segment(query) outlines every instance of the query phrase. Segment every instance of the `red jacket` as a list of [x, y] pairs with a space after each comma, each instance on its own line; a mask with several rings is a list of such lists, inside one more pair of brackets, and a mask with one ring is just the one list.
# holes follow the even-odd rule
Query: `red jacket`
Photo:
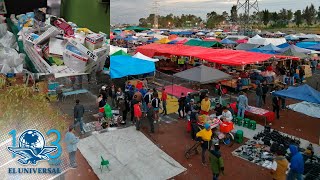
[[162, 92], [161, 101], [166, 101], [167, 99], [167, 93], [166, 92]]
[[138, 103], [134, 105], [134, 116], [140, 118], [142, 115], [142, 113], [139, 103]]

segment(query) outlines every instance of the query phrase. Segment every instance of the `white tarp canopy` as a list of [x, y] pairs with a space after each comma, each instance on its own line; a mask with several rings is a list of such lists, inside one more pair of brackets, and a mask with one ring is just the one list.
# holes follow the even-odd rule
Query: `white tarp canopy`
[[[98, 134], [94, 134], [86, 138], [80, 140], [77, 146], [99, 179], [104, 180], [148, 180], [159, 179], [157, 180], [169, 179], [187, 170], [159, 148], [142, 133], [134, 128], [136, 127], [129, 127], [127, 128], [120, 129], [109, 132]], [[105, 169], [101, 172], [100, 168], [101, 156], [110, 162], [109, 166], [110, 170]]]
[[164, 38], [168, 38], [168, 36], [157, 34], [153, 34], [154, 38], [160, 39], [159, 40]]
[[143, 54], [139, 52], [137, 52], [133, 57], [140, 59], [141, 59], [154, 62], [158, 62], [160, 60], [158, 59], [154, 59], [144, 55], [145, 54]]
[[123, 48], [111, 45], [110, 46], [110, 52], [109, 50], [110, 55], [111, 55], [120, 50], [122, 50], [127, 53], [127, 51], [128, 53], [127, 48]]
[[272, 45], [276, 46], [286, 43], [286, 39], [284, 38], [263, 38], [258, 35], [254, 36], [254, 37], [249, 39], [248, 42], [248, 43], [253, 44], [263, 45], [274, 44]]
[[299, 103], [288, 105], [288, 108], [292, 110], [300, 113], [305, 114], [312, 117], [319, 118], [320, 118], [320, 104], [312, 103], [304, 101]]

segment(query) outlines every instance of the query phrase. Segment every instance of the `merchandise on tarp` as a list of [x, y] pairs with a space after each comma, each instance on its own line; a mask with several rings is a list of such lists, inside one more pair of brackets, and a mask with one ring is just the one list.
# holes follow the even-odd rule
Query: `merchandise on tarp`
[[217, 81], [231, 79], [232, 77], [232, 76], [221, 71], [213, 68], [202, 65], [174, 74], [173, 76], [179, 77], [187, 80], [196, 82], [202, 84], [206, 84], [214, 82], [219, 82]]
[[146, 56], [139, 52], [138, 52], [133, 56], [131, 56], [139, 59], [141, 59], [154, 62], [158, 62], [160, 60], [158, 59], [151, 58], [147, 56]]
[[274, 96], [278, 96], [288, 98], [314, 103], [320, 104], [320, 92], [316, 90], [309, 86], [309, 85], [306, 84], [301, 86], [295, 87], [290, 86], [288, 89], [274, 92], [273, 94]]
[[154, 72], [155, 70], [155, 63], [151, 61], [147, 61], [142, 59], [135, 58], [130, 56], [126, 56], [121, 55], [117, 56], [111, 56], [110, 59], [110, 75], [112, 79], [117, 78], [119, 78], [131, 75], [139, 75]]
[[287, 107], [292, 110], [309, 116], [311, 117], [320, 118], [320, 104], [312, 103], [304, 101], [302, 102], [288, 105]]
[[252, 64], [269, 60], [272, 56], [270, 55], [258, 53], [249, 52], [232, 50], [226, 49], [216, 49], [208, 48], [193, 46], [178, 45], [160, 44], [148, 44], [150, 45], [140, 46], [137, 48], [137, 52], [139, 52], [149, 57], [159, 56], [164, 55], [172, 55], [192, 57], [205, 60], [209, 62], [213, 62], [221, 64], [232, 65], [237, 65]]

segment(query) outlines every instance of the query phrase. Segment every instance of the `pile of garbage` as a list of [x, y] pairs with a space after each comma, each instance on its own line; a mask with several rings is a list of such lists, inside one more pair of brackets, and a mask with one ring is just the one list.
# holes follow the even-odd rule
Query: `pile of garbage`
[[1, 23], [5, 21], [4, 20], [2, 16], [0, 16], [0, 73], [5, 73], [3, 74], [10, 73], [19, 73], [23, 71], [23, 64], [25, 56], [24, 54], [19, 54], [17, 50], [18, 50], [18, 46], [15, 37], [12, 33], [7, 30], [7, 23]]
[[25, 51], [39, 73], [90, 73], [100, 71], [102, 71], [107, 55], [106, 34], [102, 33], [103, 32], [96, 33], [86, 28], [80, 28], [75, 24], [71, 22], [68, 22], [61, 18], [46, 14], [39, 10], [36, 11], [16, 16], [11, 14], [11, 20], [20, 31], [18, 34], [20, 39], [23, 43]]

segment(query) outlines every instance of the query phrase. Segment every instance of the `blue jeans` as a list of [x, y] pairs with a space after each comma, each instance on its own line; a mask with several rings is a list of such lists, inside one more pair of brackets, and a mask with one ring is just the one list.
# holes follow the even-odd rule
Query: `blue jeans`
[[70, 166], [73, 167], [77, 166], [76, 159], [76, 151], [71, 151], [73, 152], [69, 152], [69, 156]]
[[218, 180], [219, 174], [213, 174], [213, 180]]
[[260, 108], [261, 106], [262, 108], [262, 96], [256, 96], [256, 106]]
[[75, 127], [79, 125], [77, 124], [80, 124], [80, 128], [81, 132], [85, 132], [83, 126], [84, 125], [83, 121], [83, 117], [79, 118], [76, 118], [74, 122], [74, 125]]
[[302, 174], [300, 174], [291, 170], [290, 170], [287, 176], [287, 180], [302, 180], [303, 179]]
[[247, 108], [240, 106], [238, 106], [238, 109], [237, 116], [242, 118], [243, 120], [244, 116], [245, 110]]
[[142, 104], [143, 108], [142, 108], [144, 112], [147, 112], [147, 106], [146, 102], [143, 102]]

